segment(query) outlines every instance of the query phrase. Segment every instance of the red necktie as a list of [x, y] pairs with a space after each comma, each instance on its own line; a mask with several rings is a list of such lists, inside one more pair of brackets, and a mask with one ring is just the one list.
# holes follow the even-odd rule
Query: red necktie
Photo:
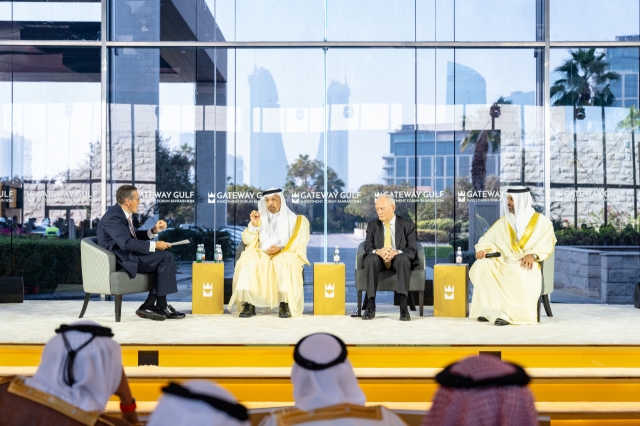
[[134, 227], [132, 221], [131, 216], [128, 216], [129, 228], [131, 234], [134, 239], [137, 239]]

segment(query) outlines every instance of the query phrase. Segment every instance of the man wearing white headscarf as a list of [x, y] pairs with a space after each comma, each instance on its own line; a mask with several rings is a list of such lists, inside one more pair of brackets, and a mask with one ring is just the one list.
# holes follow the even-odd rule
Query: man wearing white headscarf
[[208, 381], [200, 380], [192, 380], [181, 385], [172, 383], [162, 389], [163, 395], [160, 399], [146, 426], [191, 426], [198, 425], [207, 426], [211, 425], [250, 426], [248, 411], [243, 405], [239, 404], [233, 395], [221, 387]]
[[320, 333], [307, 336], [298, 342], [294, 350], [294, 364], [292, 368], [291, 379], [294, 389], [295, 407], [277, 411], [262, 421], [261, 426], [307, 425], [319, 426], [328, 425], [341, 426], [406, 425], [395, 413], [381, 406], [365, 407], [366, 398], [358, 383], [352, 366], [347, 357], [347, 348], [342, 340], [331, 334]]
[[[528, 188], [519, 186], [509, 188], [502, 200], [502, 215], [480, 239], [475, 247], [477, 259], [470, 271], [469, 275], [474, 287], [469, 316], [481, 322], [492, 322], [496, 325], [521, 324], [532, 324], [537, 322], [537, 302], [541, 294], [542, 278], [540, 263], [552, 254], [556, 240], [551, 222], [545, 217], [533, 209], [531, 196]], [[487, 257], [487, 255], [500, 252], [500, 257]]]
[[[82, 424], [103, 424], [99, 418], [112, 395], [119, 395], [121, 402], [120, 407], [126, 424], [137, 423], [136, 405], [123, 370], [120, 345], [112, 339], [111, 329], [103, 327], [93, 321], [80, 321], [67, 325], [62, 325], [56, 331], [57, 335], [47, 342], [43, 350], [41, 362], [34, 376], [30, 378], [16, 377], [11, 380], [6, 393], [0, 394], [0, 414], [7, 421], [5, 410], [5, 397], [21, 397], [23, 400], [16, 400], [15, 405], [24, 406], [24, 399], [40, 405], [34, 407], [11, 411], [9, 416], [17, 416], [7, 423], [12, 425], [29, 424], [47, 425], [74, 424], [73, 419]], [[48, 409], [66, 415], [67, 419], [51, 419], [51, 423], [41, 423], [27, 417], [39, 412], [42, 418], [51, 417], [44, 414]]]
[[264, 192], [258, 204], [258, 211], [253, 211], [250, 215], [251, 222], [242, 234], [242, 238], [245, 248], [236, 264], [233, 282], [233, 293], [227, 306], [232, 314], [240, 312], [239, 316], [244, 318], [256, 315], [256, 309], [269, 314], [273, 308], [279, 308], [279, 317], [284, 318], [302, 315], [304, 307], [303, 279], [302, 272], [303, 265], [310, 265], [306, 255], [306, 251], [309, 238], [309, 222], [306, 217], [296, 214], [287, 207], [281, 189], [271, 189]]

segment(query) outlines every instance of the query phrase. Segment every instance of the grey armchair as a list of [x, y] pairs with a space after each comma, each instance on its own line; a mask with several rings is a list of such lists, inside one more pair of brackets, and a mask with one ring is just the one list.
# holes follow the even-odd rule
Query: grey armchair
[[[412, 271], [410, 280], [409, 291], [419, 291], [419, 314], [423, 317], [425, 280], [426, 274], [424, 249], [420, 243], [416, 243], [416, 248], [418, 256], [418, 266]], [[365, 253], [364, 247], [365, 243], [363, 242], [359, 244], [356, 255], [355, 275], [356, 289], [358, 291], [357, 312], [357, 316], [361, 316], [362, 304], [362, 294], [366, 289], [366, 281], [363, 261]], [[379, 273], [378, 291], [395, 291], [397, 288], [397, 280], [395, 271], [391, 270], [384, 270]]]
[[545, 312], [548, 317], [553, 317], [550, 305], [550, 300], [549, 295], [554, 291], [554, 275], [555, 253], [555, 249], [548, 258], [541, 262], [542, 270], [542, 282], [541, 295], [538, 302], [538, 323], [540, 319], [540, 305], [543, 304]]
[[126, 272], [116, 270], [116, 259], [114, 254], [98, 245], [96, 236], [82, 239], [81, 246], [81, 259], [83, 283], [85, 294], [84, 303], [79, 318], [84, 317], [90, 298], [91, 294], [115, 295], [115, 316], [116, 322], [120, 322], [121, 318], [122, 295], [147, 292], [155, 285], [156, 279], [155, 274], [143, 274], [139, 273], [132, 280]]

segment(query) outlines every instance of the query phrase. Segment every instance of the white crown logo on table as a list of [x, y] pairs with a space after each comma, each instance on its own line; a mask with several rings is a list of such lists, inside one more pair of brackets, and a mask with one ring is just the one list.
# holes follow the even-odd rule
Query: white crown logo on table
[[325, 298], [334, 298], [335, 294], [335, 284], [325, 284]]
[[213, 295], [213, 285], [209, 283], [203, 283], [203, 297], [212, 297]]
[[444, 299], [447, 300], [454, 300], [454, 286], [452, 285], [450, 286], [445, 286], [444, 292], [445, 291], [444, 295]]

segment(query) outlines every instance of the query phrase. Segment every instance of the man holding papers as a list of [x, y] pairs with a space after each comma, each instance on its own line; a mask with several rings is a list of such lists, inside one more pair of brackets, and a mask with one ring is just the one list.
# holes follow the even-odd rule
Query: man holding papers
[[176, 274], [177, 266], [172, 254], [164, 251], [172, 245], [162, 241], [152, 241], [156, 235], [167, 227], [166, 222], [160, 219], [150, 231], [136, 231], [131, 218], [132, 214], [138, 210], [139, 196], [137, 189], [130, 185], [123, 185], [116, 191], [116, 198], [117, 204], [110, 208], [101, 219], [98, 224], [97, 233], [98, 244], [115, 254], [118, 266], [126, 271], [131, 278], [135, 277], [137, 273], [156, 273], [156, 284], [150, 291], [147, 299], [136, 312], [139, 317], [159, 321], [167, 319], [183, 319], [186, 314], [176, 311], [172, 306], [167, 304], [167, 294], [177, 293]]

